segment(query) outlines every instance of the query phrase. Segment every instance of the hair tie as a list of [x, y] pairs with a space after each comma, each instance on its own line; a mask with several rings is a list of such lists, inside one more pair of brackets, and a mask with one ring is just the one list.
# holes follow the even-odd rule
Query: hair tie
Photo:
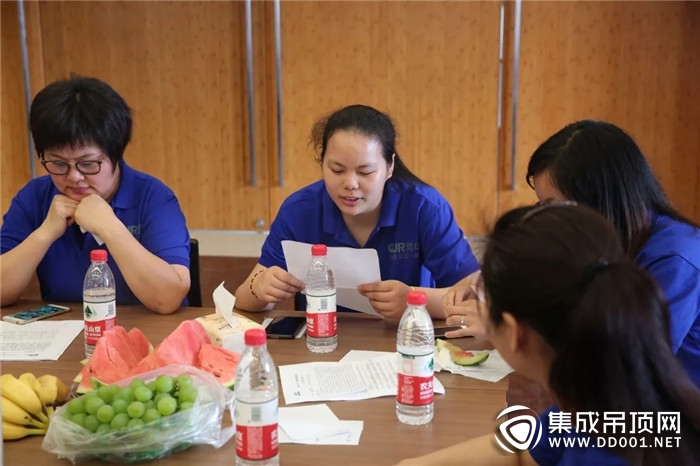
[[599, 258], [584, 266], [582, 270], [582, 278], [585, 286], [600, 272], [607, 269], [610, 264], [608, 260], [603, 258]]

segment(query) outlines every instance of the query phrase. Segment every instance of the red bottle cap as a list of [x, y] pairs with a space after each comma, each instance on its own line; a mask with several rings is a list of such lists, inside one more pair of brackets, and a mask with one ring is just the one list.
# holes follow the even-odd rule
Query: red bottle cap
[[244, 337], [245, 345], [248, 346], [258, 346], [262, 345], [266, 343], [266, 333], [264, 329], [249, 329], [245, 331]]
[[99, 249], [97, 250], [92, 250], [90, 254], [90, 257], [91, 261], [107, 261], [108, 255], [107, 251], [105, 250]]
[[407, 301], [409, 305], [425, 305], [427, 302], [427, 296], [425, 292], [419, 291], [410, 291], [408, 294]]
[[327, 246], [323, 244], [315, 244], [317, 245], [312, 245], [311, 251], [313, 256], [323, 256], [327, 255]]

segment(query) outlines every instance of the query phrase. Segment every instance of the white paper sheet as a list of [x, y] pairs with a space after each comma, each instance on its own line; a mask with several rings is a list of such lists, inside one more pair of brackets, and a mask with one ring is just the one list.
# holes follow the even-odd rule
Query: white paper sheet
[[[398, 355], [394, 353], [386, 353], [380, 356], [368, 358], [353, 356], [346, 362], [315, 362], [280, 366], [279, 371], [285, 400], [287, 405], [310, 401], [355, 400], [367, 399], [385, 396], [395, 396], [397, 392], [397, 379]], [[433, 382], [435, 393], [445, 394], [445, 389], [436, 377]]]
[[[384, 317], [372, 308], [368, 299], [360, 294], [357, 290], [358, 285], [381, 281], [381, 276], [377, 252], [373, 249], [363, 249], [344, 247], [328, 247], [327, 261], [334, 274], [337, 293], [336, 301], [337, 305], [345, 307], [382, 318]], [[304, 243], [288, 240], [283, 240], [282, 245], [288, 272], [300, 280], [304, 281], [311, 259], [311, 244]]]
[[514, 371], [502, 357], [497, 350], [489, 351], [489, 358], [481, 364], [474, 366], [461, 366], [454, 363], [450, 357], [449, 350], [445, 348], [436, 354], [434, 369], [436, 371], [446, 370], [454, 374], [458, 374], [477, 379], [493, 382], [497, 382], [510, 373]]
[[84, 322], [80, 320], [63, 320], [59, 321], [38, 321], [27, 324], [21, 325], [0, 321], [0, 361], [25, 361], [58, 360], [65, 350], [71, 343], [84, 329]]
[[363, 421], [340, 421], [326, 404], [320, 404], [298, 407], [280, 407], [278, 422], [279, 427], [278, 438], [280, 443], [293, 443], [327, 445], [358, 445], [363, 427]]
[[223, 316], [226, 321], [233, 327], [235, 327], [234, 321], [233, 308], [234, 308], [236, 299], [234, 295], [229, 292], [224, 286], [223, 280], [220, 285], [215, 289], [212, 295], [215, 306], [215, 311]]

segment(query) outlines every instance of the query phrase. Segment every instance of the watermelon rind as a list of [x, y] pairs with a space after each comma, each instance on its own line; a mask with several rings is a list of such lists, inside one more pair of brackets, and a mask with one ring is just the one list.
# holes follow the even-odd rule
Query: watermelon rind
[[450, 356], [453, 362], [458, 365], [463, 366], [472, 366], [480, 364], [487, 360], [489, 356], [489, 352], [487, 351], [480, 353], [475, 354], [471, 352], [463, 351], [456, 352], [450, 351]]

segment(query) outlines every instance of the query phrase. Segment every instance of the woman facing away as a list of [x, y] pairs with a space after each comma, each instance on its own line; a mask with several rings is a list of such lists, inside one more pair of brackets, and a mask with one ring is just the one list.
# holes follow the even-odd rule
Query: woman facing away
[[[481, 275], [487, 305], [479, 309], [484, 328], [496, 348], [515, 370], [547, 387], [559, 405], [541, 414], [542, 437], [530, 451], [507, 454], [497, 446], [492, 434], [476, 438], [422, 457], [403, 461], [401, 465], [514, 465], [521, 464], [560, 465], [700, 465], [700, 393], [672, 352], [669, 340], [669, 315], [666, 301], [653, 279], [630, 260], [615, 230], [605, 218], [590, 208], [571, 202], [555, 202], [539, 206], [518, 208], [502, 215], [488, 239]], [[597, 448], [596, 437], [632, 437], [653, 447]], [[621, 413], [626, 430], [612, 433], [603, 429], [605, 413]], [[657, 413], [678, 413], [678, 423], [670, 432], [662, 433]], [[578, 419], [592, 414], [598, 419], [597, 431], [579, 431]], [[569, 433], [550, 428], [563, 413], [570, 413], [571, 428]], [[554, 445], [549, 441], [556, 437], [589, 440], [589, 444], [575, 442], [573, 446]], [[663, 436], [680, 437], [673, 447], [656, 448], [655, 439]], [[648, 430], [639, 428], [638, 414], [652, 413], [653, 423]]]
[[[614, 226], [620, 238], [627, 257], [644, 269], [656, 280], [669, 302], [671, 323], [670, 327], [672, 348], [696, 384], [700, 387], [700, 229], [696, 224], [680, 215], [671, 205], [640, 149], [631, 137], [618, 127], [606, 122], [586, 120], [568, 125], [541, 144], [531, 157], [526, 177], [541, 203], [548, 200], [570, 200], [590, 206], [605, 216]], [[473, 295], [461, 288], [447, 293], [445, 297], [446, 307]], [[449, 322], [461, 320], [460, 316], [450, 318]], [[457, 314], [462, 312], [459, 307], [452, 307]]]
[[407, 293], [413, 287], [419, 287], [428, 294], [428, 310], [435, 317], [444, 318], [441, 299], [444, 291], [433, 287], [448, 287], [478, 269], [478, 264], [454, 217], [451, 207], [441, 194], [415, 176], [403, 163], [396, 149], [396, 131], [389, 116], [369, 106], [351, 105], [340, 109], [316, 123], [312, 131], [312, 142], [317, 151], [323, 179], [294, 193], [283, 202], [263, 246], [259, 262], [236, 291], [236, 307], [248, 311], [267, 309], [305, 289], [303, 282], [287, 272], [281, 241], [292, 240], [313, 244], [325, 244], [330, 247], [373, 248], [378, 252], [382, 281], [360, 285], [359, 291], [369, 299], [373, 308], [387, 317], [398, 317], [405, 309]]
[[1, 261], [0, 278], [2, 282], [0, 304], [4, 306], [14, 303], [26, 289], [33, 275], [37, 274], [43, 300], [51, 302], [81, 302], [84, 276], [90, 264], [90, 250], [108, 249], [108, 260], [115, 279], [117, 304], [142, 304], [151, 311], [162, 314], [172, 313], [187, 302], [185, 298], [190, 286], [189, 265], [189, 234], [184, 216], [174, 193], [160, 181], [127, 165], [123, 156], [131, 137], [132, 127], [131, 111], [122, 97], [106, 83], [94, 78], [76, 76], [49, 84], [36, 95], [32, 103], [29, 116], [31, 132], [38, 156], [48, 175], [32, 179], [18, 192], [4, 217], [0, 235]]

